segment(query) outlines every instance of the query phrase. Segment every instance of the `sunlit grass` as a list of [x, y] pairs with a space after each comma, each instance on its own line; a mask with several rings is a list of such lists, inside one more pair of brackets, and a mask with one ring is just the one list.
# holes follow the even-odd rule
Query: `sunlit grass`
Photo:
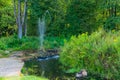
[[21, 77], [10, 77], [0, 78], [0, 80], [49, 80], [47, 79], [42, 77], [30, 76], [25, 76]]

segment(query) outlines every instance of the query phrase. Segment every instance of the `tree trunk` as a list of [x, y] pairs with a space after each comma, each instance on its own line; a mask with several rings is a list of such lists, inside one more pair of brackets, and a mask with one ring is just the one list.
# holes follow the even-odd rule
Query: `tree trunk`
[[22, 37], [22, 30], [21, 17], [21, 0], [18, 0], [18, 38], [21, 39]]
[[15, 0], [13, 0], [14, 10], [14, 15], [16, 20], [16, 24], [18, 27], [18, 19], [16, 10], [16, 6], [15, 2], [16, 4]]
[[23, 19], [22, 23], [23, 22], [22, 24], [24, 24], [24, 36], [27, 36], [27, 0], [25, 0], [24, 4], [24, 8]]
[[[18, 0], [18, 6], [17, 4], [18, 8], [17, 7], [18, 11], [18, 14], [16, 10], [16, 4], [15, 0], [13, 0], [14, 10], [14, 15], [16, 19], [16, 23], [18, 27], [18, 38], [21, 39], [23, 35], [23, 31], [24, 32], [24, 36], [28, 35], [27, 34], [27, 0], [24, 0], [24, 10], [22, 15], [21, 8], [21, 0]], [[22, 27], [24, 29], [22, 32]]]
[[27, 36], [27, 18], [24, 26], [24, 36]]

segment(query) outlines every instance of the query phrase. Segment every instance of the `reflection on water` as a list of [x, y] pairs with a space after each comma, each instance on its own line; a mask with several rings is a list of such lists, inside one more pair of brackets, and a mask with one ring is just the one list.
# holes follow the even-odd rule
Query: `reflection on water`
[[48, 78], [52, 80], [56, 80], [54, 79], [63, 75], [63, 73], [61, 69], [61, 64], [59, 62], [59, 58], [58, 60], [59, 56], [60, 55], [54, 55], [56, 56], [42, 57], [31, 59], [25, 62], [24, 68], [23, 69], [23, 73], [26, 74], [32, 75], [43, 76]]
[[59, 57], [59, 55], [54, 55], [50, 56], [44, 57], [40, 57], [39, 56], [38, 61], [44, 61], [54, 59], [58, 59]]

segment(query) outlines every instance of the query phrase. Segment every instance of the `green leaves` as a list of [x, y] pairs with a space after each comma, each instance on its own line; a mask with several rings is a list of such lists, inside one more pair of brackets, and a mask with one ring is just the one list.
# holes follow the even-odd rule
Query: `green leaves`
[[77, 34], [85, 32], [90, 32], [96, 29], [97, 25], [96, 27], [95, 21], [96, 23], [95, 15], [95, 11], [96, 7], [95, 2], [94, 2], [90, 0], [78, 0], [76, 1], [72, 0], [71, 4], [70, 5], [67, 10], [67, 12], [66, 19], [65, 19], [67, 24], [70, 24], [70, 26], [67, 30], [67, 31], [71, 31], [71, 34], [77, 35]]
[[[40, 48], [40, 46], [39, 37], [29, 37], [31, 36], [27, 37], [23, 37], [20, 41], [20, 38], [19, 40], [15, 34], [14, 36], [6, 37], [2, 37], [0, 40], [0, 50], [8, 50], [6, 49], [10, 50], [8, 49], [17, 50], [32, 50], [30, 49], [35, 50]], [[56, 49], [61, 47], [62, 45], [63, 47], [64, 41], [63, 43], [63, 38], [59, 37], [45, 37], [44, 44], [45, 45], [43, 45], [45, 49]]]
[[[86, 33], [82, 34], [77, 37], [73, 36], [71, 38], [68, 42], [65, 42], [65, 45], [61, 48], [60, 59], [61, 63], [65, 66], [65, 70], [69, 71], [70, 72], [77, 72], [74, 70], [77, 70], [86, 69], [87, 71], [100, 76], [104, 76], [101, 78], [114, 79], [118, 79], [115, 76], [119, 74], [120, 69], [118, 65], [120, 64], [120, 52], [119, 54], [120, 48], [120, 44], [119, 46], [120, 40], [120, 32], [114, 32], [116, 31], [110, 32], [105, 32], [102, 28], [101, 30], [94, 32], [90, 35], [89, 35]], [[117, 70], [119, 71], [116, 71]]]
[[[13, 34], [15, 31], [15, 22], [14, 18], [13, 11], [12, 1], [10, 0], [7, 1], [7, 2], [3, 0], [1, 0], [0, 3], [0, 36], [7, 36]], [[12, 26], [11, 30], [9, 27], [11, 27]]]

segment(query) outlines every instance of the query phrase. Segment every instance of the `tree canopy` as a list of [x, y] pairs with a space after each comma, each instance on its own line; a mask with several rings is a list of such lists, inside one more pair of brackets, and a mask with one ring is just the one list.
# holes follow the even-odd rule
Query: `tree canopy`
[[[46, 22], [47, 28], [46, 35], [49, 36], [68, 36], [82, 34], [80, 33], [86, 32], [90, 33], [101, 27], [105, 28], [107, 30], [114, 30], [112, 29], [119, 30], [120, 28], [120, 0], [14, 0], [10, 0], [4, 1], [6, 0], [0, 0], [0, 15], [0, 36], [7, 36], [13, 34], [15, 34], [21, 32], [22, 32], [24, 37], [25, 33], [27, 35], [37, 35], [38, 26], [37, 21], [38, 23], [38, 18], [41, 18], [47, 10], [48, 12], [49, 10], [49, 15], [47, 13], [46, 18]], [[20, 17], [21, 21], [20, 21], [23, 25], [21, 30], [23, 30], [23, 31], [19, 31], [20, 29], [16, 23], [16, 18], [17, 20], [19, 18], [14, 16], [14, 5], [13, 1], [16, 1], [15, 3], [16, 7], [16, 12], [17, 16], [19, 11], [20, 10], [21, 10], [20, 15], [19, 13]], [[27, 1], [26, 5], [27, 5], [25, 17], [26, 18], [23, 18], [25, 6], [25, 1]], [[20, 1], [20, 8], [19, 10], [18, 5], [18, 1]], [[25, 21], [23, 24], [22, 22], [23, 19], [25, 19]], [[49, 16], [50, 15], [51, 17], [51, 21]]]

